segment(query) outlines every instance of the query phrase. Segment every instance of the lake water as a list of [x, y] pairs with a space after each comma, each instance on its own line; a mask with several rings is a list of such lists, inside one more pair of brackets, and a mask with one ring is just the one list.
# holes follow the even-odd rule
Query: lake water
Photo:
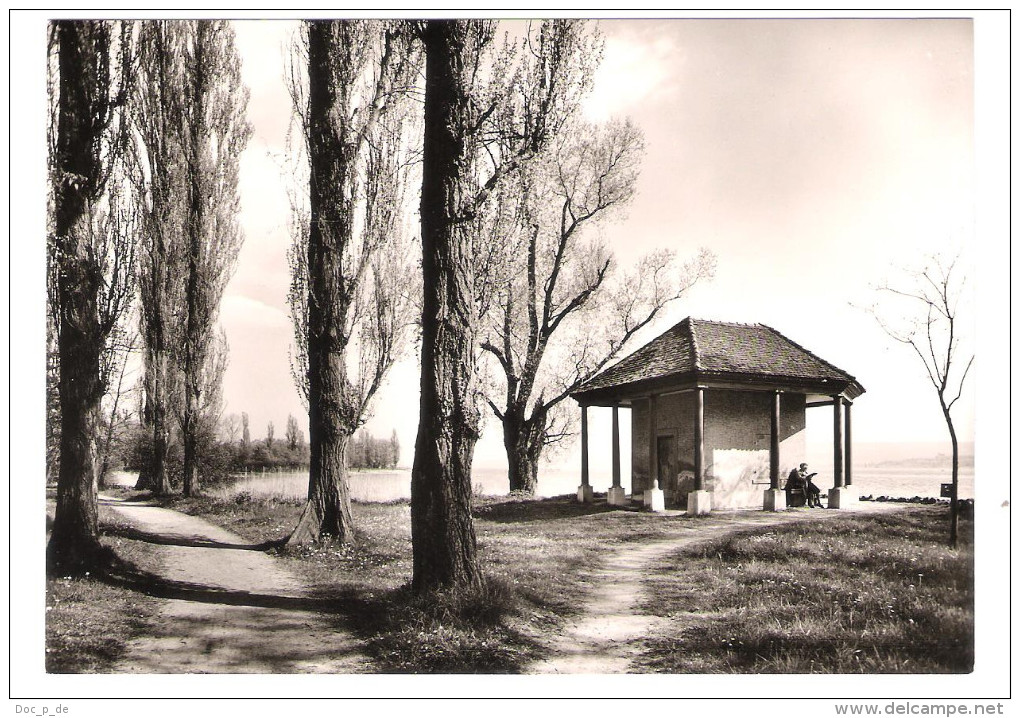
[[[352, 499], [357, 501], [380, 502], [410, 499], [411, 470], [399, 469], [390, 471], [358, 471], [349, 473], [349, 486]], [[250, 474], [231, 485], [211, 492], [226, 495], [247, 491], [255, 495], [300, 499], [307, 495], [308, 481], [308, 472], [268, 472]], [[579, 481], [576, 472], [554, 471], [540, 474], [538, 495], [544, 497], [575, 493]], [[476, 493], [495, 496], [507, 494], [509, 489], [506, 470], [496, 469], [478, 469], [473, 472], [473, 487]]]
[[[903, 497], [940, 497], [940, 483], [951, 481], [949, 468], [902, 464], [888, 467], [878, 466], [854, 467], [853, 481], [860, 495]], [[354, 472], [350, 474], [351, 498], [358, 501], [377, 502], [410, 499], [410, 470]], [[308, 476], [306, 472], [268, 472], [264, 474], [252, 474], [214, 492], [226, 496], [245, 490], [257, 495], [302, 499], [307, 495]], [[543, 497], [575, 493], [579, 482], [579, 470], [548, 468], [540, 470], [537, 495]], [[477, 493], [496, 496], [508, 494], [508, 481], [505, 469], [480, 468], [473, 471], [473, 485]], [[960, 470], [960, 498], [974, 498], [974, 475], [972, 465], [961, 465]], [[590, 481], [596, 491], [605, 491], [612, 483], [608, 472], [592, 471]], [[832, 484], [825, 485], [825, 476], [822, 481], [815, 480], [824, 491]], [[629, 481], [626, 475], [622, 483], [629, 491]]]

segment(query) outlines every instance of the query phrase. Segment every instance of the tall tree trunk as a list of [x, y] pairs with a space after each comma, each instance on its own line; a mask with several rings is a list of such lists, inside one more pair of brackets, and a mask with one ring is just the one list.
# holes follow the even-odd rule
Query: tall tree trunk
[[949, 410], [943, 405], [943, 410], [951, 438], [952, 452], [952, 484], [950, 508], [950, 546], [957, 549], [958, 543], [959, 511], [958, 490], [959, 449], [958, 440]]
[[109, 471], [110, 455], [120, 401], [123, 393], [123, 383], [127, 365], [127, 355], [134, 350], [134, 339], [132, 339], [126, 349], [126, 353], [119, 370], [117, 384], [114, 394], [114, 398], [111, 410], [110, 419], [101, 453], [102, 459], [98, 473], [97, 482], [99, 489], [105, 489], [107, 476]]
[[188, 245], [187, 316], [184, 355], [184, 368], [185, 402], [182, 425], [183, 454], [183, 496], [194, 496], [198, 490], [197, 448], [198, 444], [200, 390], [207, 328], [203, 321], [205, 289], [202, 285], [202, 256], [205, 204], [209, 200], [204, 195], [202, 183], [204, 130], [206, 121], [205, 101], [208, 90], [204, 54], [207, 25], [200, 21], [196, 24], [196, 36], [194, 40], [194, 74], [191, 80], [191, 110], [193, 118], [190, 123], [189, 172], [189, 202], [187, 223]]
[[[191, 230], [191, 248], [189, 252], [189, 271], [187, 295], [188, 319], [186, 329], [187, 336], [184, 351], [185, 356], [183, 376], [184, 390], [184, 406], [181, 427], [181, 437], [183, 445], [183, 495], [189, 497], [198, 494], [198, 468], [197, 459], [198, 449], [199, 409], [201, 374], [201, 353], [200, 346], [203, 341], [203, 333], [197, 318], [198, 313], [199, 273], [197, 254], [201, 251], [197, 247], [201, 242], [201, 237], [192, 225]], [[195, 204], [202, 204], [193, 200], [192, 207], [193, 215], [202, 211], [195, 208]]]
[[114, 424], [116, 420], [116, 401], [115, 401], [109, 424], [106, 428], [106, 433], [103, 441], [103, 445], [99, 452], [101, 459], [97, 473], [97, 487], [101, 490], [107, 488], [107, 477], [109, 472], [110, 458], [110, 452], [112, 444], [112, 438], [114, 430]]
[[198, 193], [197, 180], [193, 170], [190, 220], [189, 225], [190, 243], [188, 267], [186, 340], [185, 338], [183, 375], [184, 389], [184, 406], [181, 427], [181, 435], [183, 446], [183, 495], [189, 497], [197, 494], [199, 487], [197, 455], [198, 449], [199, 409], [202, 361], [203, 328], [198, 317], [200, 311], [200, 275], [199, 258], [202, 240], [200, 228], [202, 209]]
[[[152, 449], [150, 445], [140, 458], [139, 473], [133, 489], [138, 490], [148, 490], [152, 488], [152, 468], [151, 463]], [[151, 392], [146, 384], [140, 408], [139, 419], [142, 429], [148, 436], [152, 435], [153, 402]], [[143, 375], [145, 382], [149, 381], [148, 369], [145, 369]]]
[[101, 270], [89, 244], [88, 205], [99, 194], [101, 169], [98, 136], [103, 127], [95, 112], [104, 105], [109, 82], [108, 65], [109, 27], [102, 22], [61, 22], [57, 24], [60, 75], [54, 219], [58, 268], [57, 289], [59, 309], [58, 347], [60, 368], [58, 388], [61, 415], [60, 458], [55, 519], [47, 551], [48, 569], [55, 574], [81, 574], [97, 567], [100, 555], [96, 477], [95, 472], [96, 430], [103, 391], [100, 379], [100, 357], [103, 345], [97, 297], [102, 280]]
[[152, 463], [152, 474], [149, 487], [156, 496], [165, 496], [172, 493], [172, 485], [170, 480], [169, 467], [170, 434], [166, 414], [160, 411], [154, 422], [154, 437]]
[[61, 414], [60, 463], [55, 521], [48, 549], [49, 569], [58, 574], [79, 573], [95, 568], [100, 548], [97, 513], [97, 491], [95, 469], [95, 439], [102, 393], [99, 384], [99, 352], [95, 340], [95, 286], [89, 276], [93, 270], [83, 266], [78, 271], [70, 270], [63, 274], [60, 281], [62, 312], [65, 319], [60, 332], [61, 374], [59, 385]]
[[97, 486], [99, 490], [106, 489], [110, 463], [110, 453], [116, 418], [116, 412], [117, 400], [115, 399], [109, 422], [105, 429], [106, 429], [101, 448], [96, 453], [101, 457], [97, 471]]
[[545, 427], [544, 420], [539, 421], [536, 417], [525, 421], [522, 411], [515, 410], [507, 413], [503, 420], [504, 444], [508, 462], [508, 475], [511, 492], [516, 492], [528, 496], [534, 496], [537, 486], [537, 475], [538, 465], [544, 445], [543, 441]]
[[297, 528], [288, 540], [291, 544], [318, 540], [325, 535], [342, 542], [353, 541], [353, 521], [351, 516], [346, 459], [348, 440], [357, 423], [346, 368], [342, 321], [351, 300], [342, 284], [344, 248], [353, 240], [353, 188], [355, 168], [350, 146], [343, 143], [343, 129], [333, 125], [346, 115], [339, 97], [344, 88], [337, 86], [334, 64], [344, 54], [338, 44], [343, 41], [343, 24], [309, 23], [309, 118], [310, 202], [311, 219], [308, 246], [308, 380], [310, 460], [308, 502]]
[[466, 586], [480, 581], [475, 533], [471, 511], [471, 469], [479, 419], [475, 403], [475, 309], [472, 284], [473, 266], [468, 228], [460, 215], [471, 167], [470, 129], [472, 113], [465, 67], [466, 44], [470, 21], [429, 21], [423, 33], [426, 52], [425, 118], [421, 210], [424, 294], [423, 299], [420, 415], [412, 474], [411, 496], [413, 560], [413, 589], [420, 593], [434, 588]]
[[537, 475], [538, 463], [540, 456], [525, 450], [507, 450], [509, 483], [511, 492], [529, 497], [534, 497], [537, 487]]
[[318, 463], [311, 468], [307, 503], [297, 525], [287, 542], [292, 545], [319, 541], [326, 536], [342, 541], [353, 540], [353, 527], [347, 477], [347, 455], [349, 443], [349, 436], [342, 434], [332, 440], [320, 443], [322, 449], [314, 460]]
[[183, 456], [183, 482], [182, 495], [188, 497], [195, 496], [199, 493], [198, 460], [197, 413], [192, 405], [191, 410], [186, 412], [182, 426]]
[[147, 370], [153, 374], [148, 378], [151, 383], [146, 400], [146, 412], [152, 439], [151, 457], [148, 465], [143, 466], [135, 486], [136, 490], [149, 490], [158, 496], [170, 495], [172, 489], [169, 472], [170, 431], [168, 421], [168, 401], [164, 379], [166, 375], [168, 362], [156, 358]]

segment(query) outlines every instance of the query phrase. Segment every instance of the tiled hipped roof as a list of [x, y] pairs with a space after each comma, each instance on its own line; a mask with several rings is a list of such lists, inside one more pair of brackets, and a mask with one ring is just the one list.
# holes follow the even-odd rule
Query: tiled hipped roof
[[688, 375], [693, 378], [735, 377], [753, 380], [793, 381], [807, 383], [833, 383], [855, 386], [860, 394], [864, 391], [852, 376], [820, 358], [770, 327], [760, 324], [741, 324], [699, 320], [687, 318], [632, 354], [601, 373], [579, 388], [574, 395], [668, 377]]

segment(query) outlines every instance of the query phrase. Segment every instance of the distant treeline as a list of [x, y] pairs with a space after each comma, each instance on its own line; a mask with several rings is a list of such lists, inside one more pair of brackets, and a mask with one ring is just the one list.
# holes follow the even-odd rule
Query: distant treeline
[[[240, 473], [268, 470], [306, 470], [310, 461], [309, 447], [302, 432], [294, 429], [296, 422], [288, 418], [288, 430], [283, 440], [276, 438], [271, 424], [267, 427], [266, 436], [260, 439], [245, 438], [233, 439], [220, 437], [214, 429], [205, 428], [199, 432], [199, 473], [204, 486], [221, 483]], [[152, 432], [137, 422], [125, 421], [116, 426], [109, 450], [108, 468], [112, 470], [120, 468], [146, 475], [151, 471], [152, 452]], [[362, 429], [354, 434], [348, 448], [348, 466], [352, 469], [384, 469], [396, 467], [400, 456], [400, 445], [395, 429], [389, 439], [375, 438], [369, 431]], [[174, 487], [179, 486], [183, 475], [183, 445], [178, 432], [174, 431], [171, 436], [168, 468]]]
[[399, 462], [400, 454], [400, 442], [394, 429], [389, 439], [375, 438], [368, 430], [362, 429], [355, 433], [348, 450], [348, 465], [352, 468], [379, 469], [395, 468]]

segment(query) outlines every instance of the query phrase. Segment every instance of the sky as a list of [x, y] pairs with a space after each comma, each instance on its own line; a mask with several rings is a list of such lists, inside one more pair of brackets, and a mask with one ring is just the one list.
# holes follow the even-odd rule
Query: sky
[[[968, 20], [767, 20], [602, 20], [606, 51], [584, 111], [594, 121], [629, 116], [645, 133], [646, 153], [636, 197], [623, 218], [602, 229], [622, 268], [634, 265], [644, 253], [667, 246], [684, 258], [707, 246], [718, 256], [717, 276], [674, 305], [630, 347], [635, 349], [685, 317], [767, 324], [856, 377], [868, 390], [854, 405], [854, 441], [946, 441], [947, 433], [934, 392], [915, 355], [890, 341], [864, 308], [875, 300], [874, 287], [932, 251], [962, 253], [962, 263], [972, 262], [975, 248], [973, 27]], [[276, 21], [240, 21], [236, 26], [254, 136], [241, 161], [241, 221], [246, 237], [234, 276], [225, 293], [221, 317], [232, 351], [225, 383], [226, 413], [248, 411], [254, 436], [304, 413], [289, 374], [291, 328], [285, 300], [288, 283], [288, 204], [283, 173], [290, 105], [283, 81], [283, 55], [296, 24]], [[386, 437], [396, 428], [402, 445], [402, 465], [411, 463], [417, 416], [418, 367], [410, 360], [396, 366], [376, 401], [368, 429]], [[476, 453], [477, 466], [500, 466], [505, 461], [498, 427], [490, 418]], [[971, 440], [974, 426], [973, 394], [967, 391], [955, 412], [961, 438]], [[826, 441], [832, 418], [818, 410], [809, 413], [809, 442]], [[592, 411], [593, 441], [608, 430], [609, 412]], [[556, 458], [568, 464], [576, 462], [577, 445]]]

